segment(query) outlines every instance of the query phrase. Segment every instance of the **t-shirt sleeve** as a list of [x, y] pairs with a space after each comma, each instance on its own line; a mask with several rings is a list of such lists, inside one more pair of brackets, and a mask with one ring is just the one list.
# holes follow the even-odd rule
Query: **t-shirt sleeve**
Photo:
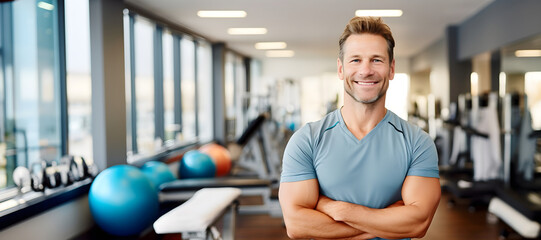
[[285, 149], [282, 164], [281, 182], [294, 182], [317, 178], [313, 164], [313, 154], [311, 142], [310, 127], [306, 125], [293, 134], [288, 143]]
[[413, 176], [430, 177], [439, 178], [438, 157], [437, 151], [434, 143], [430, 137], [426, 132], [419, 130], [417, 139], [414, 143], [412, 147], [412, 161], [409, 169], [407, 175], [409, 176]]

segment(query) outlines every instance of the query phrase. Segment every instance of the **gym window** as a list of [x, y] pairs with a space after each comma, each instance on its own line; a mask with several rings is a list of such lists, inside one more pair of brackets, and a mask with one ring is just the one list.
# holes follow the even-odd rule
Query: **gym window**
[[[58, 164], [62, 156], [69, 154], [82, 156], [89, 162], [92, 158], [91, 109], [90, 49], [89, 28], [89, 11], [88, 0], [71, 0], [66, 2], [53, 0], [44, 1], [20, 0], [0, 3], [0, 211], [10, 207], [10, 201], [5, 201], [15, 196], [18, 192], [13, 179], [13, 172], [18, 167], [25, 167], [30, 170], [42, 170], [42, 166]], [[23, 194], [32, 190], [28, 186], [20, 190]], [[33, 192], [34, 197], [42, 196]]]
[[198, 92], [197, 107], [198, 138], [200, 142], [207, 142], [213, 140], [214, 136], [214, 129], [213, 127], [214, 123], [213, 104], [212, 102], [214, 97], [212, 89], [212, 48], [209, 42], [203, 41], [198, 41], [196, 52], [196, 71], [197, 75], [196, 77], [198, 85], [197, 92]]
[[124, 14], [126, 66], [127, 116], [128, 162], [132, 162], [141, 157], [151, 156], [165, 149], [184, 145], [200, 141], [209, 141], [213, 139], [212, 96], [212, 54], [210, 44], [203, 39], [181, 32], [138, 14], [132, 11], [126, 10]]
[[[93, 159], [92, 132], [92, 86], [90, 58], [89, 0], [56, 1], [17, 0], [19, 1], [0, 3], [0, 201], [0, 210], [5, 209], [3, 203], [17, 194], [12, 175], [17, 166], [38, 167], [43, 160], [49, 164], [58, 163], [61, 157], [68, 154], [82, 156], [88, 161]], [[175, 28], [159, 23], [126, 10], [124, 14], [125, 26], [124, 32], [126, 69], [126, 116], [128, 163], [133, 156], [151, 156], [161, 150], [184, 146], [197, 142], [207, 142], [214, 139], [214, 122], [223, 120], [215, 120], [213, 101], [213, 45], [201, 37], [179, 31]], [[232, 115], [230, 121], [237, 124], [244, 109], [241, 103], [247, 90], [246, 83], [246, 61], [238, 54], [228, 53], [230, 66], [227, 71], [233, 72], [233, 89], [229, 92]], [[232, 125], [230, 131], [234, 135], [243, 128]]]
[[155, 130], [154, 126], [155, 122], [155, 113], [154, 70], [154, 35], [154, 24], [142, 17], [132, 15], [128, 15], [129, 23], [124, 25], [129, 27], [128, 34], [123, 37], [129, 37], [129, 45], [125, 46], [125, 51], [129, 51], [129, 58], [125, 61], [131, 74], [126, 74], [127, 78], [126, 85], [130, 92], [125, 93], [128, 97], [128, 107], [131, 111], [127, 120], [131, 127], [127, 132], [132, 135], [131, 149], [129, 144], [128, 151], [134, 154], [151, 154], [154, 150]]
[[195, 64], [195, 42], [190, 37], [186, 36], [181, 39], [181, 63], [180, 67], [181, 71], [181, 84], [182, 120], [180, 136], [179, 135], [180, 140], [191, 140], [196, 138], [198, 132], [196, 122], [197, 117], [196, 100], [196, 87], [197, 83], [195, 77], [196, 73]]
[[67, 131], [62, 128], [66, 126], [65, 109], [61, 107], [65, 101], [64, 75], [65, 69], [63, 51], [63, 29], [59, 13], [64, 7], [53, 0], [36, 2], [31, 0], [22, 0], [14, 2], [0, 3], [1, 20], [0, 27], [1, 64], [0, 91], [0, 157], [0, 189], [7, 189], [15, 186], [12, 178], [13, 170], [18, 166], [25, 166], [30, 169], [40, 166], [42, 160], [49, 163], [56, 161], [67, 152], [65, 142]]
[[248, 78], [246, 73], [247, 71], [243, 58], [239, 55], [231, 51], [227, 51], [225, 58], [225, 101], [226, 115], [225, 113], [226, 121], [226, 137], [228, 141], [235, 141], [242, 133], [242, 132], [248, 124], [248, 120], [246, 117], [248, 105], [247, 101], [249, 98], [247, 84]]
[[66, 70], [67, 106], [69, 124], [68, 125], [68, 153], [75, 156], [83, 156], [88, 161], [92, 161], [93, 157], [92, 140], [92, 131], [91, 127], [92, 123], [92, 89], [90, 57], [90, 37], [89, 14], [89, 4], [88, 0], [70, 0], [65, 2], [65, 8]]

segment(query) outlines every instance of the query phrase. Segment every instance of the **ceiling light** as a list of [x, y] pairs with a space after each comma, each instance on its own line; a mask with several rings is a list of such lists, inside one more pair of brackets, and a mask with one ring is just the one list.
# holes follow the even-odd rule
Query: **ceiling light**
[[284, 42], [259, 42], [255, 44], [255, 48], [260, 50], [263, 49], [263, 50], [270, 49], [285, 49], [287, 46], [288, 45]]
[[242, 18], [246, 17], [247, 13], [244, 11], [198, 11], [197, 14], [199, 17], [204, 18]]
[[37, 6], [40, 8], [47, 10], [52, 10], [54, 9], [54, 5], [52, 5], [52, 4], [40, 1], [41, 2], [38, 2]]
[[541, 50], [519, 50], [515, 51], [515, 56], [518, 57], [541, 57]]
[[265, 28], [229, 28], [228, 30], [228, 34], [233, 35], [258, 35], [265, 34], [267, 33], [267, 29]]
[[473, 96], [478, 96], [479, 90], [479, 77], [477, 72], [472, 72], [470, 76], [471, 94]]
[[390, 9], [388, 10], [356, 10], [355, 15], [358, 16], [365, 16], [384, 17], [398, 17], [402, 16], [403, 13], [402, 10], [396, 10]]
[[267, 57], [293, 57], [294, 55], [294, 51], [290, 50], [270, 50], [272, 51], [267, 51], [266, 54]]

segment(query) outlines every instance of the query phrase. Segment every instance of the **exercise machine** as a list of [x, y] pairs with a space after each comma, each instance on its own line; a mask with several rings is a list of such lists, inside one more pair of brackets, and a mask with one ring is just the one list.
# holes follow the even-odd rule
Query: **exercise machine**
[[165, 202], [184, 201], [194, 194], [195, 191], [205, 188], [211, 188], [232, 187], [241, 189], [241, 197], [252, 197], [257, 196], [261, 198], [262, 203], [258, 205], [243, 205], [239, 206], [239, 213], [244, 214], [267, 214], [278, 217], [282, 214], [280, 206], [276, 197], [274, 196], [273, 191], [279, 183], [281, 160], [277, 154], [277, 150], [273, 146], [272, 137], [269, 131], [269, 120], [266, 114], [261, 114], [251, 122], [236, 143], [238, 146], [244, 146], [239, 159], [234, 161], [234, 165], [230, 175], [225, 177], [198, 179], [183, 179], [165, 183], [160, 186], [160, 201]]
[[[498, 105], [498, 97], [494, 92], [486, 95], [471, 97], [471, 109], [465, 95], [459, 96], [459, 107], [461, 115], [461, 119], [454, 128], [453, 150], [453, 154], [451, 158], [451, 163], [455, 165], [457, 169], [464, 169], [464, 171], [448, 172], [444, 173], [445, 180], [443, 186], [443, 188], [451, 193], [455, 198], [466, 199], [470, 199], [470, 211], [474, 211], [477, 205], [487, 205], [495, 194], [496, 188], [502, 184], [500, 141], [501, 133], [497, 115]], [[467, 162], [471, 162], [473, 172], [468, 172]], [[454, 205], [455, 199], [451, 199], [449, 203]]]
[[[535, 146], [537, 139], [541, 138], [541, 131], [532, 131], [529, 113], [528, 113], [526, 96], [524, 96], [524, 104], [525, 108], [520, 129], [514, 124], [513, 117], [517, 116], [513, 113], [518, 104], [514, 96], [506, 95], [504, 102], [503, 112], [504, 132], [504, 175], [505, 185], [496, 189], [496, 196], [491, 199], [489, 206], [489, 212], [495, 215], [523, 237], [530, 238], [536, 238], [540, 236], [541, 226], [541, 193], [540, 195], [541, 185], [534, 177], [534, 170], [535, 164], [534, 160]], [[520, 149], [518, 139], [523, 138], [520, 144], [534, 144], [533, 147], [534, 152], [526, 153], [531, 158], [524, 163], [532, 167], [528, 170], [518, 167], [522, 164], [516, 160], [518, 159], [514, 149]], [[522, 151], [518, 154], [523, 154], [528, 151]]]
[[231, 174], [234, 176], [251, 176], [255, 173], [258, 178], [270, 180], [275, 187], [279, 182], [281, 170], [281, 156], [278, 155], [284, 151], [280, 149], [285, 147], [285, 145], [278, 145], [272, 135], [272, 128], [276, 128], [276, 127], [266, 114], [261, 114], [256, 119], [251, 122], [246, 130], [237, 141], [237, 145], [244, 146], [242, 152], [239, 158], [236, 162]]

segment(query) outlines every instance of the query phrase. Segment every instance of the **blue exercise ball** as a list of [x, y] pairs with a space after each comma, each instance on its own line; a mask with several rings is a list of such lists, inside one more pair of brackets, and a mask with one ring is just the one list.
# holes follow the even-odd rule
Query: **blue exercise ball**
[[216, 167], [210, 156], [201, 152], [197, 150], [191, 150], [186, 152], [183, 157], [180, 164], [179, 170], [179, 174], [180, 178], [210, 178], [215, 176], [216, 172]]
[[158, 194], [149, 178], [138, 168], [130, 165], [117, 165], [104, 170], [94, 179], [89, 192], [89, 200], [90, 210], [96, 223], [105, 231], [113, 235], [122, 236], [131, 236], [139, 234], [151, 225], [157, 219], [159, 211], [159, 205]]
[[173, 181], [176, 179], [173, 173], [168, 166], [168, 165], [162, 162], [156, 161], [150, 161], [146, 163], [141, 167], [141, 171], [150, 179], [157, 191], [159, 191], [159, 186], [163, 183]]

